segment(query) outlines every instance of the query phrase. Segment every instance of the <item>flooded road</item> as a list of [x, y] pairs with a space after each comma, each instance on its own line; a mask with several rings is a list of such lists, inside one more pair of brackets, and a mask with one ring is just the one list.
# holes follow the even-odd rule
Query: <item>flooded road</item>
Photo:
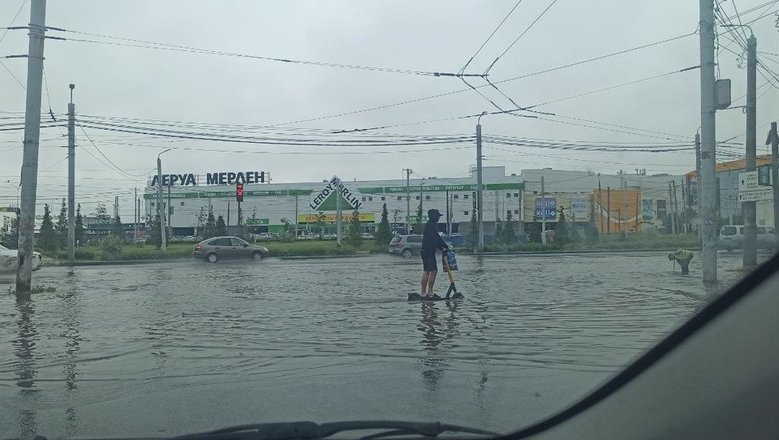
[[[424, 304], [406, 302], [406, 294], [417, 291], [421, 263], [382, 255], [358, 258], [284, 260], [271, 258], [259, 263], [207, 264], [194, 261], [123, 266], [46, 267], [34, 274], [34, 284], [55, 287], [55, 292], [34, 294], [32, 303], [18, 304], [7, 291], [14, 277], [0, 278], [0, 436], [166, 436], [252, 422], [310, 420], [319, 422], [360, 419], [437, 420], [507, 432], [556, 412], [599, 384], [702, 306], [708, 298], [700, 280], [700, 259], [695, 256], [689, 277], [674, 271], [664, 252], [642, 253], [527, 256], [458, 257], [457, 287], [467, 297], [461, 302]], [[741, 254], [720, 254], [720, 279], [736, 278]], [[442, 295], [449, 283], [441, 272], [436, 289]]]

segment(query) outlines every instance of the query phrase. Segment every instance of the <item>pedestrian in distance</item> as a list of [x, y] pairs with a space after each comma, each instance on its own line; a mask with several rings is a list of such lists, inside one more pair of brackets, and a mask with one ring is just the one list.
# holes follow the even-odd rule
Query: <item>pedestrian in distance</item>
[[681, 269], [681, 273], [684, 275], [689, 274], [689, 264], [692, 259], [694, 255], [691, 251], [683, 249], [679, 249], [667, 256], [670, 261], [674, 261], [680, 265]]
[[438, 232], [437, 222], [442, 215], [437, 209], [430, 209], [428, 212], [428, 220], [424, 227], [421, 251], [420, 252], [423, 264], [423, 272], [421, 280], [421, 291], [420, 296], [424, 299], [441, 299], [438, 295], [433, 294], [433, 290], [437, 274], [436, 250], [441, 248], [442, 252], [447, 252], [448, 246], [440, 236]]

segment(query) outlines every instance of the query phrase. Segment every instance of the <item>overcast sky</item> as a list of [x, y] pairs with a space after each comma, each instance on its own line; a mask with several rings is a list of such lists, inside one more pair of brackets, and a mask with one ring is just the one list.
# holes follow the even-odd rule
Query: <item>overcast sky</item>
[[[267, 57], [422, 71], [458, 72], [515, 5], [515, 0], [495, 1], [160, 1], [48, 0], [46, 25], [73, 31]], [[48, 88], [42, 99], [43, 112], [67, 113], [68, 83], [76, 83], [75, 100], [79, 120], [102, 117], [268, 126], [352, 112], [469, 88], [460, 79], [288, 63], [255, 59], [130, 47], [126, 40], [51, 30], [47, 35], [117, 43], [113, 44], [46, 40], [45, 72]], [[79, 129], [77, 133], [77, 193], [86, 213], [99, 201], [111, 205], [115, 194], [122, 198], [122, 215], [132, 217], [132, 187], [143, 187], [160, 151], [174, 148], [163, 156], [166, 173], [261, 170], [270, 172], [274, 183], [324, 180], [335, 174], [345, 180], [400, 179], [403, 168], [413, 168], [415, 177], [464, 177], [475, 160], [474, 144], [366, 147], [286, 147], [160, 138], [84, 128], [97, 147], [125, 173], [112, 168]], [[700, 122], [699, 71], [693, 70], [535, 107], [559, 116], [530, 119], [499, 114], [482, 117], [483, 134], [596, 143], [690, 143]], [[489, 77], [496, 82], [690, 33], [699, 23], [697, 0], [601, 0], [595, 1], [559, 0], [494, 64]], [[500, 90], [522, 106], [531, 106], [699, 65], [698, 35], [692, 36], [590, 63], [499, 84]], [[400, 124], [370, 133], [400, 135], [472, 135], [475, 131], [475, 117], [413, 124], [498, 110], [473, 90], [388, 108], [282, 126], [306, 134], [301, 129], [347, 130]], [[695, 167], [692, 151], [665, 153], [563, 151], [485, 144], [486, 165], [505, 165], [509, 173], [544, 167], [611, 173], [645, 167], [649, 173], [685, 173]], [[58, 203], [66, 194], [65, 128], [42, 130], [39, 171], [39, 202]], [[465, 71], [479, 74], [518, 37], [552, 0], [523, 0]], [[22, 157], [21, 130], [0, 132], [0, 204], [14, 204]], [[11, 74], [26, 83], [26, 59], [0, 59], [0, 112], [0, 117], [15, 117], [25, 109], [25, 90]], [[777, 92], [758, 74], [758, 153], [762, 153], [767, 124], [779, 117], [768, 103], [776, 103]], [[746, 72], [733, 52], [720, 52], [718, 75], [732, 79], [734, 100], [744, 95]], [[744, 114], [737, 109], [718, 112], [717, 138], [743, 142]], [[779, 53], [774, 14], [752, 24], [760, 52]], [[30, 1], [4, 0], [0, 4], [0, 26], [7, 26], [21, 6], [15, 25], [29, 23]], [[0, 56], [27, 53], [27, 31], [11, 30], [0, 42]], [[504, 110], [515, 106], [493, 88], [478, 89]], [[740, 13], [767, 2], [760, 0], [734, 0]], [[766, 67], [779, 72], [778, 56], [758, 55]], [[779, 8], [774, 4], [743, 16], [744, 22]], [[733, 1], [724, 1], [721, 9], [735, 17]], [[723, 38], [719, 41], [738, 54], [741, 50]], [[483, 79], [473, 78], [471, 84], [484, 85]], [[614, 126], [640, 128], [665, 135]]]

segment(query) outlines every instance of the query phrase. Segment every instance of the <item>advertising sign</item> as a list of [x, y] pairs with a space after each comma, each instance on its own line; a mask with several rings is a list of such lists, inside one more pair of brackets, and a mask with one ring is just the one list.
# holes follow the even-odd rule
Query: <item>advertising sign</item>
[[555, 198], [537, 198], [535, 202], [535, 212], [534, 216], [539, 219], [555, 219], [557, 212], [557, 204]]
[[327, 183], [327, 185], [322, 189], [318, 195], [314, 197], [309, 206], [312, 210], [316, 210], [329, 198], [331, 194], [339, 194], [339, 192], [345, 201], [355, 210], [359, 209], [362, 205], [357, 196], [344, 186], [341, 180], [337, 176], [333, 176]]
[[[315, 214], [298, 214], [298, 223], [303, 223], [312, 224], [317, 223], [319, 215]], [[360, 222], [375, 222], [375, 213], [359, 213], [359, 218]], [[333, 223], [337, 221], [337, 214], [322, 214], [322, 221], [326, 223]], [[342, 216], [342, 221], [348, 221], [352, 218], [350, 213], [344, 213]]]

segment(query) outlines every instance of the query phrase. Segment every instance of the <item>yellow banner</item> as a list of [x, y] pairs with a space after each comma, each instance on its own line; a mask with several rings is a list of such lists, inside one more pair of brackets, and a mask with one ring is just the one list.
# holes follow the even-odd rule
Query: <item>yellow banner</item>
[[[318, 214], [298, 214], [298, 223], [316, 223], [318, 220]], [[359, 218], [360, 222], [375, 222], [376, 217], [375, 213], [359, 213]], [[326, 223], [335, 223], [337, 220], [337, 214], [322, 214], [322, 221]], [[352, 213], [345, 211], [342, 215], [342, 221], [347, 222], [351, 220]]]

